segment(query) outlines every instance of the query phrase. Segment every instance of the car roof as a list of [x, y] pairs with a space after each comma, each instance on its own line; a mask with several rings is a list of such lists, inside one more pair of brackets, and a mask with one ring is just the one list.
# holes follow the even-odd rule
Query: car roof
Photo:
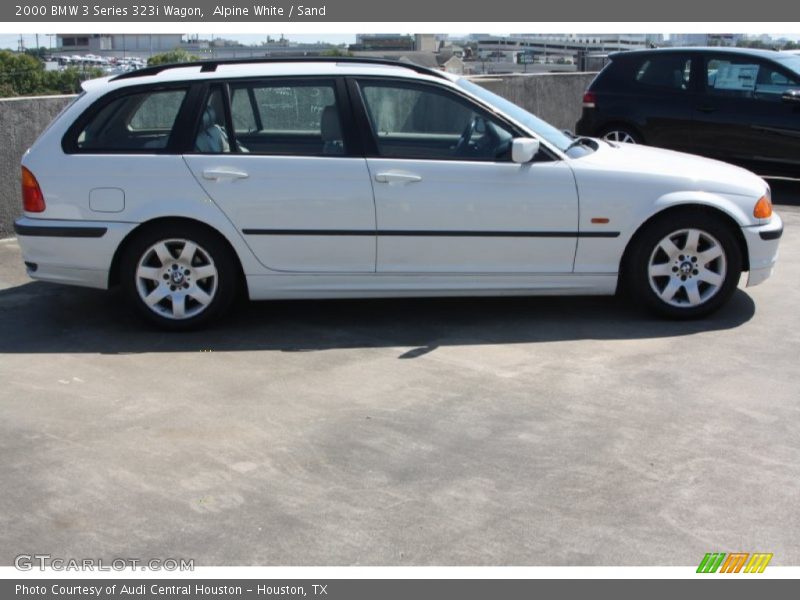
[[786, 54], [773, 50], [725, 46], [688, 46], [686, 47], [678, 47], [645, 49], [616, 52], [609, 55], [612, 59], [628, 56], [638, 56], [652, 54], [685, 53], [694, 52], [732, 54], [744, 55], [769, 59], [786, 59]]
[[337, 76], [348, 75], [386, 76], [439, 81], [454, 81], [458, 77], [411, 63], [381, 59], [335, 58], [316, 57], [299, 59], [261, 59], [202, 61], [161, 65], [85, 82], [83, 88], [89, 92], [101, 88], [107, 89], [132, 85], [235, 78], [274, 77]]

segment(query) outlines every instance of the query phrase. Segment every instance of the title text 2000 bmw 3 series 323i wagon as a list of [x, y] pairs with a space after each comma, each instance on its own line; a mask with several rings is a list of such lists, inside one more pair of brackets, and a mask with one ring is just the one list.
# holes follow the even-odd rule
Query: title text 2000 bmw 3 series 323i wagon
[[252, 299], [331, 298], [462, 295], [613, 294], [622, 288], [653, 311], [672, 318], [700, 317], [717, 309], [731, 296], [745, 270], [748, 286], [760, 283], [772, 273], [783, 225], [772, 209], [768, 184], [752, 173], [724, 163], [655, 148], [570, 136], [471, 81], [399, 62], [336, 59], [201, 63], [154, 67], [84, 84], [85, 90], [42, 135], [22, 160], [24, 215], [14, 225], [31, 278], [101, 288], [119, 284], [137, 311], [163, 327], [178, 329], [201, 325], [223, 313], [241, 289]]

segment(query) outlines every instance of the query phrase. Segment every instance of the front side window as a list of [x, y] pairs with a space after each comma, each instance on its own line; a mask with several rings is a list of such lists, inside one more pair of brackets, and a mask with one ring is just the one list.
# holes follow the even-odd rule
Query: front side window
[[502, 113], [518, 122], [542, 138], [562, 151], [566, 151], [573, 142], [573, 139], [562, 131], [553, 126], [519, 106], [479, 85], [463, 77], [456, 81], [458, 86]]
[[635, 81], [642, 86], [665, 89], [678, 90], [685, 90], [689, 89], [691, 73], [691, 59], [687, 56], [668, 53], [661, 55], [649, 57], [642, 62], [635, 74]]
[[393, 158], [487, 160], [507, 160], [513, 136], [511, 132], [457, 96], [430, 86], [418, 86], [399, 83], [377, 82], [361, 82], [362, 96], [380, 156]]
[[111, 101], [96, 113], [92, 117], [79, 133], [74, 145], [80, 150], [101, 152], [106, 151], [118, 152], [123, 151], [143, 152], [166, 148], [176, 120], [186, 94], [186, 89], [142, 92], [123, 96]]
[[330, 82], [303, 81], [295, 83], [265, 82], [235, 83], [231, 85], [231, 113], [236, 141], [240, 150], [253, 154], [284, 155], [331, 156], [344, 155], [346, 150], [343, 136], [334, 84]]
[[711, 95], [780, 101], [782, 94], [791, 89], [800, 89], [800, 78], [784, 71], [775, 66], [762, 63], [748, 58], [728, 57], [713, 57], [706, 62], [707, 90]]

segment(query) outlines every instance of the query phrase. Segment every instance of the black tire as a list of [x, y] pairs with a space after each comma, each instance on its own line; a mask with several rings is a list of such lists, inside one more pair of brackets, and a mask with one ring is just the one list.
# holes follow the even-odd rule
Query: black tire
[[[196, 224], [180, 222], [166, 222], [147, 227], [137, 234], [124, 249], [120, 262], [120, 283], [126, 298], [141, 316], [163, 329], [176, 331], [200, 328], [223, 315], [230, 306], [236, 295], [238, 274], [237, 259], [225, 241], [217, 233]], [[169, 294], [151, 307], [143, 298], [153, 292], [153, 299], [164, 293]], [[145, 278], [138, 274], [140, 266], [150, 274], [158, 274], [157, 278]], [[156, 245], [161, 253], [166, 248], [171, 257], [167, 262], [160, 259]], [[192, 249], [187, 242], [196, 246], [188, 262], [183, 257], [184, 248], [187, 256]], [[181, 272], [172, 276], [172, 270]], [[214, 276], [206, 274], [215, 270]]]
[[[647, 225], [634, 239], [623, 266], [624, 289], [635, 303], [660, 316], [675, 319], [690, 319], [704, 317], [714, 312], [727, 302], [737, 287], [742, 269], [741, 250], [731, 225], [719, 216], [703, 211], [686, 211], [667, 215]], [[661, 244], [668, 238], [674, 245], [678, 255], [668, 255]], [[700, 231], [696, 252], [689, 242], [689, 231]], [[720, 257], [699, 266], [698, 262], [716, 253], [715, 247], [721, 250]], [[668, 275], [655, 275], [667, 270]], [[708, 282], [718, 280], [718, 284]]]
[[[616, 143], [626, 143], [643, 144], [644, 140], [641, 135], [634, 129], [626, 125], [611, 125], [603, 128], [597, 136]], [[623, 136], [628, 136], [631, 140], [625, 140]]]

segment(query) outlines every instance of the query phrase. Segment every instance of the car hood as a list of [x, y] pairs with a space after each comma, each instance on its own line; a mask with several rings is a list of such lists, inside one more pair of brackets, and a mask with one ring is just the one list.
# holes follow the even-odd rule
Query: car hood
[[732, 195], [738, 195], [758, 198], [765, 193], [768, 187], [764, 180], [748, 170], [720, 161], [689, 154], [642, 145], [610, 142], [595, 140], [599, 148], [595, 152], [571, 161], [576, 172], [584, 169], [604, 171], [609, 174], [613, 173], [626, 174], [626, 181], [634, 182], [638, 180], [651, 184], [658, 183], [665, 188], [675, 190], [689, 190]]

